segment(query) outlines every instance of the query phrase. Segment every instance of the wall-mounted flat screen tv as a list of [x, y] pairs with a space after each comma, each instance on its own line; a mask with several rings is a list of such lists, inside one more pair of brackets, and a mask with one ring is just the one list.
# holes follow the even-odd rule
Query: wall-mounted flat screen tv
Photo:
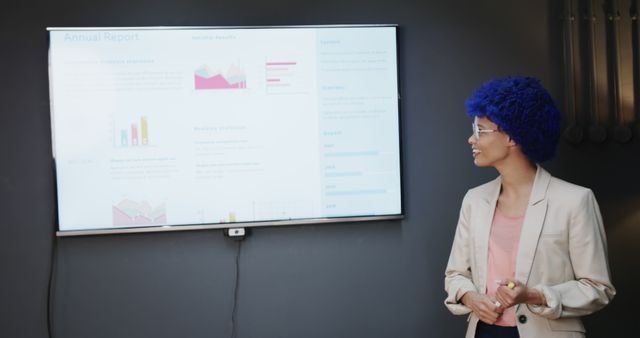
[[396, 27], [392, 25], [352, 26], [222, 27], [50, 28], [49, 71], [52, 134], [57, 186], [58, 236], [72, 235], [352, 221], [398, 218], [402, 216], [398, 75]]

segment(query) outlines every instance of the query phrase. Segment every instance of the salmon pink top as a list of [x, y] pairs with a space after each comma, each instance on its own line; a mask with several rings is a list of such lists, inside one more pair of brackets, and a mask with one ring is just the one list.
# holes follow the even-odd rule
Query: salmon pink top
[[[504, 214], [496, 207], [491, 228], [488, 250], [487, 290], [486, 291], [487, 295], [494, 297], [498, 286], [498, 282], [505, 279], [513, 280], [515, 278], [516, 260], [518, 249], [522, 225], [524, 220], [524, 216], [516, 217], [511, 217]], [[516, 326], [515, 305], [505, 310], [503, 314], [497, 320], [494, 325], [503, 326]]]

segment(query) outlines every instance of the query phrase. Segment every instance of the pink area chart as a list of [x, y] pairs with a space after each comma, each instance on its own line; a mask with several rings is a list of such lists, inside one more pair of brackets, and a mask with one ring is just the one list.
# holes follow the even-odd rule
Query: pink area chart
[[221, 71], [212, 71], [208, 66], [204, 65], [195, 70], [194, 75], [194, 84], [196, 90], [217, 89], [242, 89], [246, 88], [246, 77], [243, 69], [235, 65], [231, 65], [224, 76]]

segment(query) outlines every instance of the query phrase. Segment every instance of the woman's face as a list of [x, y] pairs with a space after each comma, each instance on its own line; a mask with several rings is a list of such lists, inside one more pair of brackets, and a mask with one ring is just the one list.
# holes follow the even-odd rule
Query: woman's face
[[505, 159], [509, 154], [510, 148], [514, 143], [507, 134], [501, 132], [496, 124], [484, 117], [474, 117], [474, 133], [469, 137], [468, 142], [472, 147], [472, 154], [474, 158], [474, 164], [480, 167], [491, 166], [495, 166]]

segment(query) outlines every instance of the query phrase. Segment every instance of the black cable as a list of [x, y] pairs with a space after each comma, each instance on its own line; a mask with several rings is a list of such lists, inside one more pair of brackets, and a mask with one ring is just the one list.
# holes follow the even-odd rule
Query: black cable
[[[46, 310], [47, 328], [48, 338], [54, 338], [54, 331], [55, 331], [53, 311], [55, 284], [55, 278], [57, 270], [58, 250], [58, 238], [56, 235], [56, 230], [54, 230], [52, 236], [50, 259], [50, 271], [48, 283]], [[59, 222], [57, 210], [58, 201], [56, 199], [55, 207], [51, 209], [52, 215], [51, 213], [52, 224], [57, 229], [59, 225]], [[52, 157], [52, 163], [53, 177], [57, 179], [56, 164], [55, 157]], [[53, 190], [54, 196], [58, 196], [57, 191], [57, 185], [53, 183]]]
[[57, 249], [58, 239], [54, 234], [53, 239], [51, 246], [51, 254], [50, 271], [48, 283], [47, 306], [47, 330], [49, 338], [54, 338], [53, 330], [53, 309], [52, 311], [53, 303], [53, 298], [55, 286], [55, 276], [57, 264]]
[[242, 241], [237, 241], [237, 248], [235, 260], [235, 278], [233, 296], [233, 307], [231, 317], [231, 338], [236, 338], [237, 331], [236, 330], [236, 322], [238, 303], [239, 283], [240, 273], [239, 264], [241, 249], [241, 245]]

